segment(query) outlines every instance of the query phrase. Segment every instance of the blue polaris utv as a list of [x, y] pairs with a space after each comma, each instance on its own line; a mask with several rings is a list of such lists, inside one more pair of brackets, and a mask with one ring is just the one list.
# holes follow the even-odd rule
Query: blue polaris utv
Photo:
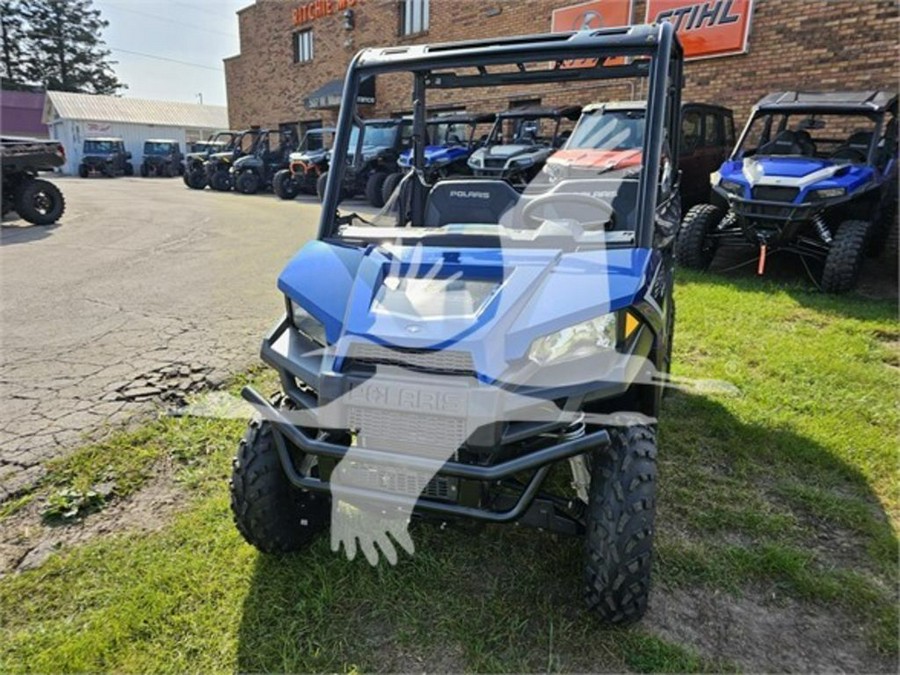
[[[432, 185], [442, 179], [472, 174], [467, 164], [468, 159], [481, 143], [481, 139], [476, 137], [478, 126], [495, 123], [496, 115], [492, 113], [455, 113], [438, 115], [427, 122], [428, 143], [424, 152], [424, 163], [425, 181]], [[391, 174], [384, 180], [382, 205], [388, 201], [402, 178], [404, 173], [413, 167], [412, 149], [402, 152], [397, 161], [400, 171]]]
[[[608, 623], [628, 623], [644, 615], [649, 593], [657, 487], [657, 418], [670, 364], [675, 311], [673, 297], [674, 240], [680, 220], [677, 162], [683, 55], [670, 23], [658, 25], [362, 50], [349, 65], [316, 240], [305, 245], [287, 264], [278, 280], [286, 312], [262, 342], [261, 358], [279, 373], [282, 391], [272, 400], [247, 387], [242, 395], [257, 411], [237, 451], [230, 485], [233, 517], [244, 539], [265, 553], [301, 551], [320, 533], [329, 529], [332, 549], [353, 558], [359, 549], [371, 563], [397, 561], [397, 546], [412, 554], [411, 520], [421, 518], [522, 524], [585, 538], [584, 575], [586, 604]], [[429, 184], [424, 178], [429, 99], [439, 104], [480, 91], [576, 90], [586, 82], [615, 80], [647, 93], [641, 168], [608, 169], [519, 192], [503, 179], [466, 177]], [[391, 200], [377, 216], [364, 216], [341, 209], [343, 176], [359, 123], [355, 105], [361, 80], [374, 75], [405, 82], [412, 105], [412, 167]]]
[[710, 176], [716, 202], [694, 206], [686, 215], [677, 241], [678, 264], [701, 270], [708, 268], [719, 246], [748, 243], [759, 248], [758, 274], [764, 273], [767, 254], [779, 250], [796, 252], [809, 272], [807, 260], [821, 267], [818, 283], [824, 292], [839, 293], [854, 289], [867, 251], [876, 253], [882, 246], [897, 215], [898, 151], [897, 95], [883, 91], [818, 93], [790, 92], [768, 94], [758, 102], [731, 156]]

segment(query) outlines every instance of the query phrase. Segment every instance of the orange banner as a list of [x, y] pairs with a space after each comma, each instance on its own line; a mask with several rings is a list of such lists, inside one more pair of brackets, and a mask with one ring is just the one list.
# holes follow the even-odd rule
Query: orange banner
[[[632, 0], [591, 0], [591, 1], [557, 9], [552, 12], [551, 32], [564, 32], [625, 26], [632, 24], [633, 8]], [[596, 60], [590, 59], [566, 61], [562, 67], [572, 68], [581, 67], [590, 67], [596, 64]]]
[[673, 24], [683, 46], [686, 59], [712, 58], [746, 53], [753, 9], [753, 0], [647, 0], [646, 23], [668, 21]]

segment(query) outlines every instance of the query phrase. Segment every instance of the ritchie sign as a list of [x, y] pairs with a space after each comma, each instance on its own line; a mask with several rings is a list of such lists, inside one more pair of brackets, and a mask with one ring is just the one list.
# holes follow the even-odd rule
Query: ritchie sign
[[321, 18], [333, 15], [363, 4], [363, 0], [312, 0], [312, 1], [304, 3], [292, 9], [292, 18], [294, 26], [299, 26]]

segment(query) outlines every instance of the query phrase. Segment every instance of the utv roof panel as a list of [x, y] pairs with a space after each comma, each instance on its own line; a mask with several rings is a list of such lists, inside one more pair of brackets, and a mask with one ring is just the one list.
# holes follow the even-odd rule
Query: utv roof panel
[[493, 113], [468, 113], [460, 112], [441, 115], [441, 114], [434, 115], [427, 120], [427, 124], [456, 123], [472, 123], [476, 124], [491, 123], [495, 121], [497, 115]]
[[569, 106], [556, 108], [532, 105], [512, 109], [499, 113], [496, 117], [505, 118], [554, 117], [564, 117], [572, 120], [576, 119], [582, 110], [580, 106]]
[[124, 140], [120, 137], [86, 137], [83, 141], [94, 141], [115, 142], [121, 142]]
[[179, 142], [174, 139], [145, 139], [144, 143], [161, 143], [176, 144]]
[[896, 111], [897, 101], [897, 93], [886, 91], [872, 90], [868, 91], [808, 92], [791, 91], [771, 93], [759, 100], [756, 106], [761, 111], [812, 111], [816, 110], [837, 112], [846, 111], [875, 112]]
[[[591, 113], [601, 110], [642, 110], [646, 109], [646, 100], [638, 101], [617, 101], [597, 102], [585, 105], [582, 112]], [[682, 110], [689, 109], [699, 109], [719, 111], [727, 113], [732, 113], [731, 109], [724, 106], [714, 104], [698, 102], [686, 102], [681, 104]]]
[[[604, 65], [605, 57], [622, 56], [646, 57], [655, 54], [664, 32], [672, 29], [667, 22], [654, 25], [643, 25], [574, 32], [526, 35], [491, 39], [427, 45], [414, 45], [364, 49], [357, 54], [351, 66], [361, 77], [373, 74], [398, 70], [429, 71], [427, 87], [454, 88], [466, 86], [483, 86], [487, 83], [511, 84], [521, 82], [541, 82], [603, 79], [598, 73], [614, 73], [618, 76], [648, 76], [649, 61], [641, 59], [626, 65]], [[527, 72], [488, 73], [487, 69], [493, 65], [517, 63], [519, 59], [531, 62], [545, 59], [557, 62], [555, 67]], [[573, 58], [573, 52], [584, 54], [584, 58], [597, 58], [597, 66], [582, 68], [562, 68], [562, 63]], [[473, 63], [479, 64], [480, 75], [458, 75], [436, 71], [442, 68], [471, 67]], [[681, 54], [681, 45], [675, 40], [671, 48]]]

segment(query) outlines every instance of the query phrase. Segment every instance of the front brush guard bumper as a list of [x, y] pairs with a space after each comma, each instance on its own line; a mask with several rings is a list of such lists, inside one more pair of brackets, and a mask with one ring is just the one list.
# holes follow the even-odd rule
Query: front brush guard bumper
[[[447, 503], [421, 497], [416, 502], [416, 510], [449, 517], [462, 517], [497, 523], [514, 521], [525, 515], [535, 498], [553, 463], [573, 457], [594, 448], [608, 446], [611, 440], [607, 430], [599, 430], [574, 439], [564, 440], [553, 445], [488, 466], [469, 464], [452, 461], [442, 462], [431, 458], [353, 447], [353, 460], [379, 465], [429, 472], [442, 476], [485, 483], [493, 483], [529, 471], [535, 471], [512, 507], [504, 511], [452, 503]], [[263, 396], [250, 387], [244, 387], [242, 397], [256, 408], [272, 425], [276, 446], [285, 475], [295, 487], [315, 492], [330, 493], [330, 482], [316, 477], [303, 475], [296, 467], [288, 447], [288, 443], [311, 455], [342, 460], [352, 448], [312, 437], [289, 420]], [[408, 505], [410, 497], [382, 491], [341, 485], [341, 494], [387, 505]], [[315, 411], [302, 399], [298, 403], [311, 413]]]

